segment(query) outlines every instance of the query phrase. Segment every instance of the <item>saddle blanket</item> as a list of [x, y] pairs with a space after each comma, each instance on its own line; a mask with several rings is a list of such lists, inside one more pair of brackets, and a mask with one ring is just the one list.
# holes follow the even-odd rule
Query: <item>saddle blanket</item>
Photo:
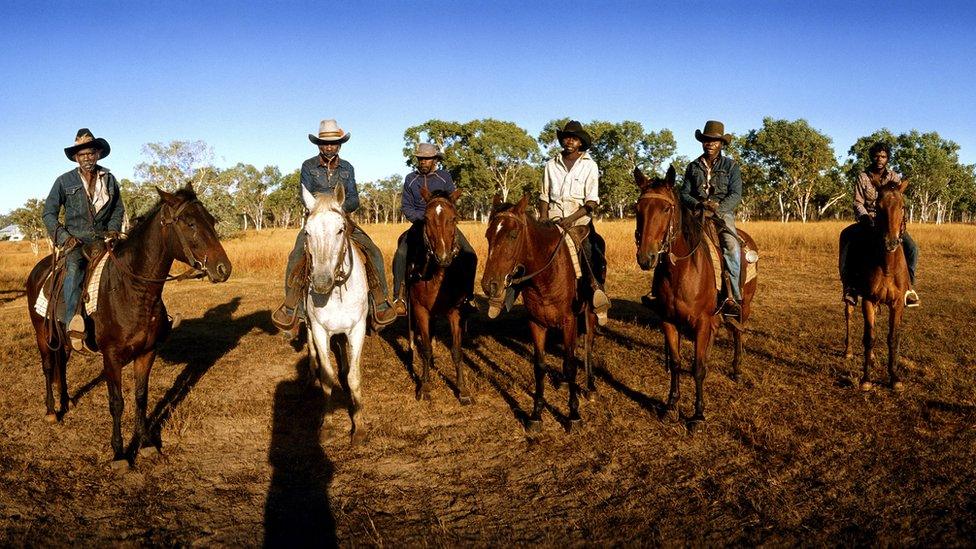
[[569, 250], [576, 278], [579, 279], [582, 277], [582, 271], [579, 258], [579, 250], [576, 243], [568, 231], [563, 231], [563, 237]]
[[[92, 273], [87, 289], [87, 295], [85, 296], [85, 312], [90, 315], [97, 309], [98, 294], [100, 283], [102, 273], [109, 255], [106, 253], [102, 257]], [[36, 301], [34, 309], [37, 314], [41, 316], [46, 316], [48, 311], [49, 301], [49, 296], [46, 295], [47, 289], [47, 281], [45, 281]]]
[[[723, 273], [723, 255], [721, 245], [715, 242], [711, 234], [705, 233], [707, 240], [707, 250], [713, 267], [716, 290], [721, 291], [722, 287]], [[757, 268], [758, 254], [748, 254], [752, 250], [746, 244], [742, 244], [741, 249], [746, 258], [745, 265], [745, 280], [742, 285], [756, 278], [757, 274]], [[755, 257], [755, 261], [748, 261], [751, 255]]]

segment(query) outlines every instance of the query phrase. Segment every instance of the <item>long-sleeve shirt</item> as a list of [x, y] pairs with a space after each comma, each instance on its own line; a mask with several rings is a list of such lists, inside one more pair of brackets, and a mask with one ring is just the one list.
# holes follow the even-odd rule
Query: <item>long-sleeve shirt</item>
[[737, 163], [732, 159], [726, 156], [720, 156], [712, 166], [708, 166], [704, 155], [687, 165], [681, 190], [681, 201], [689, 208], [694, 208], [700, 201], [713, 200], [718, 202], [718, 214], [732, 214], [742, 199], [742, 183], [740, 169]]
[[440, 190], [450, 193], [455, 191], [456, 187], [449, 172], [439, 169], [425, 175], [415, 171], [406, 176], [404, 182], [401, 205], [404, 216], [411, 222], [415, 222], [424, 218], [426, 203], [420, 194], [420, 190], [425, 184], [430, 192]]
[[878, 190], [885, 185], [892, 182], [899, 183], [902, 179], [900, 175], [889, 169], [885, 169], [876, 183], [872, 181], [870, 176], [865, 172], [860, 173], [854, 189], [854, 198], [853, 202], [855, 218], [859, 218], [864, 215], [868, 215], [873, 219], [876, 213], [876, 202], [878, 195]]
[[301, 196], [307, 210], [311, 210], [315, 203], [315, 194], [324, 193], [333, 193], [336, 185], [341, 183], [345, 191], [345, 196], [343, 208], [347, 213], [351, 213], [358, 209], [360, 204], [353, 167], [348, 161], [335, 157], [332, 162], [327, 163], [320, 154], [305, 161], [302, 165], [300, 175]]
[[[599, 204], [599, 169], [596, 163], [588, 153], [584, 152], [568, 170], [560, 154], [548, 161], [545, 167], [543, 181], [539, 198], [549, 203], [550, 215], [554, 217], [567, 217], [573, 214], [586, 202], [593, 202]], [[582, 225], [590, 223], [590, 217], [584, 214], [573, 224]]]
[[[54, 183], [44, 205], [42, 216], [47, 232], [57, 246], [61, 246], [71, 235], [88, 243], [108, 231], [121, 231], [124, 214], [124, 206], [115, 177], [107, 169], [96, 165], [97, 180], [94, 186], [94, 202], [88, 193], [86, 183], [79, 170], [75, 169], [59, 176]], [[64, 224], [60, 223], [58, 218], [62, 207], [64, 208]]]

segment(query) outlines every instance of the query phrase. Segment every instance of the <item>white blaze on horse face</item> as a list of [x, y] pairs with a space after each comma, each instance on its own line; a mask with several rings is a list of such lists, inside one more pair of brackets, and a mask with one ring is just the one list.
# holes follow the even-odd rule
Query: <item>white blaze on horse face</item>
[[442, 213], [442, 207], [439, 203], [435, 208], [435, 212], [439, 217]]

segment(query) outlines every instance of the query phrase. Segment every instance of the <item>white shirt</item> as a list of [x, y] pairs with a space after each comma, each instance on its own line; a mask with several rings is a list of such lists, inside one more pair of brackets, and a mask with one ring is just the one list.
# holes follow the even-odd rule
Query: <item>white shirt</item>
[[[109, 195], [106, 182], [108, 173], [106, 169], [100, 167], [97, 169], [94, 190], [94, 195], [87, 196], [92, 204], [93, 212], [98, 212], [109, 202]], [[84, 174], [80, 176], [83, 183], [82, 187], [84, 188], [86, 194], [88, 194], [88, 184], [85, 179]]]
[[[550, 217], [567, 217], [574, 213], [588, 201], [599, 203], [599, 170], [597, 164], [588, 153], [584, 152], [568, 171], [560, 154], [548, 161], [545, 167], [540, 199], [549, 203], [550, 207]], [[590, 223], [590, 217], [584, 215], [573, 224], [578, 225]]]

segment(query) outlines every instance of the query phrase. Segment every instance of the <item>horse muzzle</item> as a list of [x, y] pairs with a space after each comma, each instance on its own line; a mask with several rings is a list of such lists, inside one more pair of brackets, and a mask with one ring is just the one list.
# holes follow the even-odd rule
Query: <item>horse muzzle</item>
[[893, 253], [902, 243], [902, 239], [900, 236], [896, 238], [885, 238], [884, 243], [885, 249], [887, 253]]
[[636, 256], [636, 260], [640, 268], [644, 271], [650, 271], [655, 269], [660, 257], [659, 251], [655, 250], [642, 254], [639, 250]]
[[324, 295], [330, 293], [333, 289], [335, 285], [335, 278], [330, 274], [325, 274], [317, 275], [313, 273], [310, 279], [310, 286], [313, 292]]
[[229, 279], [232, 268], [230, 262], [218, 262], [212, 271], [210, 268], [205, 267], [202, 269], [206, 274], [209, 280], [213, 283], [217, 283], [224, 282]]

